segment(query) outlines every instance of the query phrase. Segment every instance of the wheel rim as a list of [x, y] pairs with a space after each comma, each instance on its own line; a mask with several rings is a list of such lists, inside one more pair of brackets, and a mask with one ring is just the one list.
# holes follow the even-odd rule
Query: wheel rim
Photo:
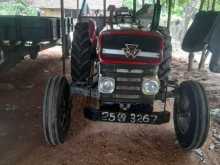
[[179, 103], [177, 111], [177, 121], [178, 127], [180, 131], [182, 134], [186, 134], [186, 131], [187, 133], [190, 127], [191, 119], [191, 117], [192, 115], [190, 109], [190, 101], [188, 97], [184, 95], [181, 95], [179, 98]]

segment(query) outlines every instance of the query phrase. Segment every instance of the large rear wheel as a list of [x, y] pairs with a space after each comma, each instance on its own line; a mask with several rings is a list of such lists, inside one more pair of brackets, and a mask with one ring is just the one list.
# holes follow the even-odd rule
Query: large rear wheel
[[159, 67], [159, 69], [158, 76], [162, 83], [165, 82], [167, 82], [169, 77], [169, 74], [171, 70], [172, 53], [172, 46], [170, 33], [168, 29], [166, 28], [161, 27], [157, 30], [162, 34], [164, 40], [164, 44], [163, 59]]
[[64, 143], [65, 138], [67, 134], [70, 125], [71, 111], [70, 87], [65, 77], [58, 76], [54, 76], [49, 79], [46, 87], [45, 94], [43, 102], [43, 126], [44, 136], [47, 143], [52, 145], [56, 145]]
[[81, 22], [83, 23], [77, 23], [77, 25], [75, 27], [74, 37], [72, 46], [71, 59], [71, 74], [73, 82], [86, 82], [90, 75], [91, 64], [92, 48], [92, 44], [90, 40], [89, 33], [89, 23], [85, 22]]
[[177, 91], [177, 94], [175, 99], [174, 110], [174, 123], [177, 139], [182, 148], [186, 150], [190, 150], [200, 148], [204, 143], [207, 137], [209, 129], [209, 111], [208, 104], [206, 96], [204, 89], [200, 83], [192, 81], [186, 81], [181, 84]]

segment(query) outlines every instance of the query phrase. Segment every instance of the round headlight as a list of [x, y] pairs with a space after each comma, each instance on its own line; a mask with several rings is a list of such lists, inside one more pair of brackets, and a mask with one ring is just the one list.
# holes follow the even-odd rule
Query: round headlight
[[146, 95], [155, 95], [159, 92], [160, 86], [158, 82], [159, 81], [153, 80], [147, 80], [147, 79], [143, 81], [142, 88], [142, 92]]
[[102, 93], [113, 93], [115, 88], [115, 80], [113, 78], [105, 77], [100, 77], [99, 82], [99, 86], [98, 84], [99, 88], [99, 92]]

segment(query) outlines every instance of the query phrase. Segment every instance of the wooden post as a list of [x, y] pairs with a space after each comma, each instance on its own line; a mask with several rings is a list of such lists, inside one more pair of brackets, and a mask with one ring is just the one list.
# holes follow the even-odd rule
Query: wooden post
[[77, 0], [77, 11], [79, 8], [79, 0]]
[[142, 0], [142, 8], [144, 6], [145, 2], [145, 0]]
[[106, 26], [106, 12], [107, 8], [106, 4], [107, 6], [106, 0], [104, 0], [103, 3], [103, 8], [104, 12], [103, 10], [104, 18], [104, 23]]
[[200, 11], [203, 10], [203, 5], [204, 7], [205, 0], [201, 0], [200, 8], [199, 9]]
[[199, 70], [206, 68], [205, 67], [205, 62], [209, 52], [208, 51], [204, 49], [202, 52], [201, 60], [200, 61], [199, 66]]
[[172, 12], [172, 0], [169, 0], [168, 3], [169, 3], [168, 8], [168, 16], [167, 27], [169, 31], [170, 29], [171, 20]]
[[215, 11], [216, 1], [217, 0], [213, 0], [212, 7], [212, 11]]
[[202, 54], [199, 65], [199, 69], [198, 67], [199, 70], [204, 69], [205, 65], [205, 62], [209, 52], [208, 53], [207, 47], [208, 49], [208, 44], [206, 44], [203, 49], [202, 52]]
[[62, 65], [63, 73], [64, 77], [66, 74], [66, 65], [65, 61], [66, 53], [66, 41], [65, 37], [66, 39], [65, 34], [65, 19], [64, 21], [65, 17], [64, 2], [64, 0], [60, 0], [61, 12], [61, 24], [62, 40]]
[[189, 57], [188, 70], [189, 72], [192, 71], [193, 66], [194, 54], [195, 53], [191, 52], [189, 53]]

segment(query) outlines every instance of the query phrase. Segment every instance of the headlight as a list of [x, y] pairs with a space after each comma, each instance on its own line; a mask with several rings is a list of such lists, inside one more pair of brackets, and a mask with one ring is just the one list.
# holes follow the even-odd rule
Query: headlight
[[113, 78], [105, 77], [100, 77], [99, 80], [99, 86], [98, 84], [99, 92], [102, 93], [109, 94], [114, 92], [115, 88], [115, 80]]
[[144, 79], [142, 85], [142, 92], [146, 95], [155, 95], [159, 92], [160, 86], [158, 81], [154, 80]]

